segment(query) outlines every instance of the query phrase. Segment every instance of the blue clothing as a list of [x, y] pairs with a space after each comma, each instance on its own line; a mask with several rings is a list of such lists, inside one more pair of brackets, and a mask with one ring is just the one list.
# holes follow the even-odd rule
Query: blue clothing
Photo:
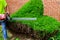
[[3, 35], [4, 39], [7, 39], [7, 31], [6, 26], [6, 22], [1, 20], [0, 22], [2, 26]]

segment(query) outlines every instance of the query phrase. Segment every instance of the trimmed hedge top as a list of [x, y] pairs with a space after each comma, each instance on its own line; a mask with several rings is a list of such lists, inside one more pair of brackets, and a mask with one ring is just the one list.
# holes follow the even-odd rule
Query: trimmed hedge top
[[21, 7], [23, 8], [21, 8], [16, 12], [13, 14], [11, 14], [11, 17], [40, 17], [38, 16], [43, 15], [43, 4], [42, 0], [31, 0], [28, 2], [23, 6]]

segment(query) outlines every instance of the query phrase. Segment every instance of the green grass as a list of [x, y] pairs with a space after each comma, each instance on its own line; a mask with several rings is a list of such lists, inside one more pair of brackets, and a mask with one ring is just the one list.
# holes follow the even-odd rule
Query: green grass
[[0, 25], [0, 40], [3, 40], [2, 28]]

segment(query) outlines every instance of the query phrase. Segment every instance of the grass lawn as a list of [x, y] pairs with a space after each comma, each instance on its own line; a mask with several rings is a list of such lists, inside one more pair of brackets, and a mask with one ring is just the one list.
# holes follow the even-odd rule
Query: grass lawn
[[0, 24], [0, 40], [3, 40], [2, 28]]

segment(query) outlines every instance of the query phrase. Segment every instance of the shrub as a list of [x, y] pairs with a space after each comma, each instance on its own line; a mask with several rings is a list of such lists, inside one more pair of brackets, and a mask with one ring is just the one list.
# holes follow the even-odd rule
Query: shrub
[[42, 0], [31, 0], [28, 2], [23, 6], [22, 5], [22, 9], [21, 7], [18, 11], [11, 15], [11, 17], [40, 17], [38, 16], [43, 15], [43, 5]]
[[50, 32], [55, 30], [58, 29], [58, 24], [57, 20], [54, 19], [54, 18], [46, 16], [42, 16], [43, 14], [43, 5], [42, 0], [30, 0], [29, 2], [25, 4], [22, 8], [17, 11], [16, 13], [12, 14], [11, 15], [12, 19], [14, 17], [21, 17], [19, 18], [24, 17], [24, 18], [27, 17], [36, 17], [37, 19], [38, 20], [31, 21], [27, 20], [29, 21], [23, 20], [25, 21], [20, 21], [20, 23], [26, 24], [33, 28], [35, 30], [45, 30]]
[[35, 30], [37, 30], [49, 32], [53, 32], [55, 30], [59, 30], [59, 22], [53, 18], [48, 16], [42, 16], [39, 18], [36, 19], [38, 20], [32, 21], [27, 20], [29, 21], [24, 20], [22, 21], [16, 21], [22, 23], [23, 24], [27, 24], [28, 25]]
[[22, 8], [18, 10], [18, 11], [13, 14], [12, 13], [10, 17], [12, 18], [17, 17], [23, 18], [21, 17], [27, 18], [25, 17], [29, 18], [32, 17], [30, 18], [35, 17], [38, 19], [33, 21], [32, 19], [32, 21], [26, 20], [20, 21], [22, 20], [16, 22], [19, 22], [23, 24], [27, 24], [28, 25], [35, 30], [45, 31], [49, 33], [50, 31], [50, 33], [56, 31], [54, 30], [59, 30], [59, 22], [55, 19], [51, 17], [47, 16], [44, 16], [43, 13], [43, 8], [44, 10], [42, 0], [31, 0], [28, 2], [23, 6], [22, 7]]

